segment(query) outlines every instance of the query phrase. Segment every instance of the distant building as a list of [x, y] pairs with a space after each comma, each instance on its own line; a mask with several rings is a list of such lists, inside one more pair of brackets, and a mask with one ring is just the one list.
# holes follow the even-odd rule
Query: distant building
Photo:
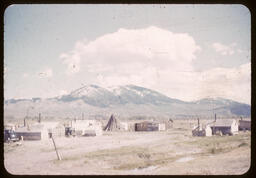
[[239, 130], [251, 130], [251, 121], [247, 120], [239, 120]]
[[204, 127], [200, 125], [198, 126], [196, 126], [192, 131], [192, 135], [195, 136], [209, 136], [207, 137], [212, 136], [212, 130], [210, 126], [208, 125], [204, 126]]
[[218, 134], [223, 135], [224, 133], [224, 135], [228, 134], [229, 135], [233, 135], [238, 133], [238, 121], [234, 119], [219, 119], [217, 120], [210, 125], [210, 126], [212, 130], [212, 134], [214, 135]]
[[166, 124], [164, 123], [159, 123], [158, 128], [159, 131], [163, 131], [166, 130]]
[[129, 127], [128, 123], [126, 122], [120, 122], [120, 125], [121, 129], [127, 131]]
[[102, 127], [100, 122], [95, 120], [80, 120], [76, 119], [71, 121], [71, 127], [74, 128], [76, 135], [81, 136], [102, 135]]
[[16, 133], [19, 138], [23, 137], [23, 140], [42, 140], [51, 138], [52, 136], [55, 137], [60, 137], [65, 135], [65, 127], [57, 122], [40, 122], [42, 123], [31, 124], [33, 125], [28, 125], [25, 127], [20, 127], [15, 130]]
[[139, 123], [135, 123], [135, 131], [158, 131], [159, 129], [159, 123], [149, 122], [150, 121], [146, 121]]
[[209, 136], [207, 137], [212, 136], [212, 130], [210, 126], [208, 124], [205, 129], [205, 136]]

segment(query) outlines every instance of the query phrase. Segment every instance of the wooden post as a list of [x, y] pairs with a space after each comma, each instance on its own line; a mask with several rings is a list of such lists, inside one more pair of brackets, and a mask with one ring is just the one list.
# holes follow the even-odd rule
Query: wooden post
[[39, 119], [38, 121], [40, 124], [41, 120], [41, 113], [39, 113]]
[[58, 160], [61, 160], [61, 158], [59, 154], [54, 140], [53, 136], [51, 137], [53, 142], [54, 146], [57, 156]]

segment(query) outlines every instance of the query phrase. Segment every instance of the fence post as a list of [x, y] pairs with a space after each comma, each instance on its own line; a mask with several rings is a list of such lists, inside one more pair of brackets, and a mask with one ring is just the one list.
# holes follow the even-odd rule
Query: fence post
[[61, 158], [59, 154], [54, 140], [53, 136], [51, 137], [53, 142], [54, 146], [57, 156], [58, 160], [61, 160]]

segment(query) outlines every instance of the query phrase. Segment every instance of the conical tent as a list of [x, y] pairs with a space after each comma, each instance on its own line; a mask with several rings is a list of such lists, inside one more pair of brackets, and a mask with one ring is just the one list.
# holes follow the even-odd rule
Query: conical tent
[[112, 114], [105, 128], [104, 127], [104, 131], [109, 131], [120, 130], [121, 129], [120, 124], [117, 119], [112, 115], [114, 114]]

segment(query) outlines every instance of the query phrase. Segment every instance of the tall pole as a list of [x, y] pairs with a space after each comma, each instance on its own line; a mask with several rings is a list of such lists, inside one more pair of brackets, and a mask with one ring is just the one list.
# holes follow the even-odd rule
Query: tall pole
[[200, 127], [200, 122], [198, 117], [198, 130]]
[[56, 153], [58, 160], [61, 160], [61, 158], [59, 154], [54, 140], [53, 136], [51, 137], [53, 142]]
[[39, 119], [38, 121], [40, 124], [41, 120], [41, 113], [39, 113]]

